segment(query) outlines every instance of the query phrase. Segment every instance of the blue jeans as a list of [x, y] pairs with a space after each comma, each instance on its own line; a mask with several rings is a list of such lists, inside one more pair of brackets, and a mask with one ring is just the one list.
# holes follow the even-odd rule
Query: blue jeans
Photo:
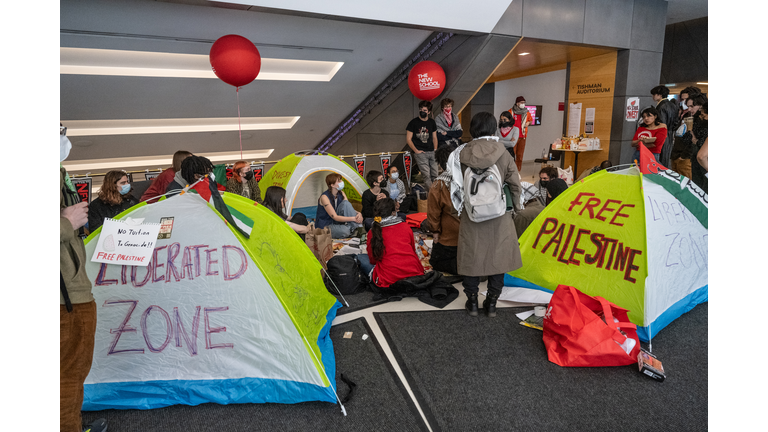
[[375, 265], [371, 264], [368, 254], [358, 254], [357, 257], [362, 271], [370, 280], [372, 276], [373, 268], [374, 270]]
[[[341, 224], [335, 223], [328, 225], [331, 231], [331, 235], [333, 239], [349, 238], [354, 230], [361, 225], [354, 222], [346, 222]], [[347, 217], [355, 217], [357, 212], [348, 200], [343, 200], [336, 210], [337, 215]]]

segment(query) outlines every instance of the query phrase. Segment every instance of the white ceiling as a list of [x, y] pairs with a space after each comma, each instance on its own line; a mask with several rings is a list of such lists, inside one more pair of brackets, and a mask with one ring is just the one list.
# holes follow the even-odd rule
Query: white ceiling
[[[430, 13], [416, 13], [413, 3], [402, 0], [375, 2], [352, 0], [298, 0], [242, 1], [250, 5], [193, 0], [150, 1], [146, 0], [60, 0], [60, 47], [187, 55], [197, 63], [208, 54], [214, 41], [227, 33], [245, 36], [258, 47], [266, 69], [269, 61], [300, 60], [344, 63], [328, 82], [277, 80], [264, 76], [238, 90], [218, 79], [196, 78], [60, 74], [60, 119], [65, 126], [73, 121], [208, 119], [221, 118], [227, 121], [238, 117], [238, 102], [241, 117], [256, 119], [264, 117], [299, 118], [290, 129], [248, 130], [242, 132], [242, 151], [272, 150], [268, 160], [277, 160], [290, 153], [313, 148], [335, 128], [435, 30], [461, 29], [473, 32], [490, 31], [512, 0], [453, 1], [429, 3]], [[240, 142], [238, 130], [207, 132], [72, 136], [73, 148], [67, 162], [158, 156], [170, 157], [176, 150], [240, 154]], [[707, 0], [669, 0], [670, 19], [686, 20], [707, 15]], [[75, 53], [82, 58], [83, 51], [64, 51], [60, 54], [62, 64]], [[130, 170], [158, 167], [154, 166], [125, 166]], [[439, 13], [447, 7], [450, 13]]]

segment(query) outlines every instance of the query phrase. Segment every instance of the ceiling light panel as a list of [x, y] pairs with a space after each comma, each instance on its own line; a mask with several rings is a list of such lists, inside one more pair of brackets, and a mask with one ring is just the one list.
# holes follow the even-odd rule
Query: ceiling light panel
[[[130, 76], [190, 78], [199, 78], [218, 79], [212, 70], [208, 55], [149, 52], [60, 47], [60, 74]], [[273, 80], [329, 82], [342, 66], [344, 62], [262, 58], [261, 68], [256, 80]]]
[[[119, 169], [123, 169], [135, 167], [166, 167], [172, 164], [172, 155], [157, 155], [153, 156], [95, 159], [67, 161], [63, 161], [63, 166], [70, 172], [101, 170]], [[263, 160], [269, 157], [272, 153], [274, 149], [262, 149], [253, 151], [244, 151], [241, 158], [240, 152], [222, 152], [194, 153], [198, 156], [203, 156], [214, 162], [230, 162], [238, 160], [255, 161]]]
[[238, 119], [237, 117], [217, 118], [151, 119], [109, 120], [63, 120], [62, 122], [67, 128], [67, 136], [82, 136], [126, 135], [137, 134], [179, 133], [251, 130], [267, 130], [290, 129], [299, 120], [300, 116], [285, 116], [283, 117], [246, 117]]

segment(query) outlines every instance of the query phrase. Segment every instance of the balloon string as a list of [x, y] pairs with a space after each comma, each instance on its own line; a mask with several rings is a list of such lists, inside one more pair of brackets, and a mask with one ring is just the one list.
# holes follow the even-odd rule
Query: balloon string
[[242, 135], [240, 117], [239, 93], [239, 87], [240, 89], [239, 85], [236, 90], [237, 99], [238, 111], [238, 117], [239, 137], [241, 159], [243, 159], [242, 142]]

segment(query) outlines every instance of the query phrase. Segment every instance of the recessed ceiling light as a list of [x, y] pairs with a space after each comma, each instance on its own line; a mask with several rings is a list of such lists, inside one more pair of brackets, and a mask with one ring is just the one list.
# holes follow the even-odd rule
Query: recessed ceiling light
[[670, 87], [674, 87], [677, 85], [673, 83], [671, 84], [666, 84], [663, 86]]
[[708, 82], [698, 82], [695, 84], [702, 85], [708, 85]]
[[[108, 171], [112, 169], [123, 169], [135, 167], [157, 167], [164, 168], [170, 166], [172, 162], [173, 155], [156, 155], [151, 156], [97, 159], [65, 161], [62, 164], [68, 172], [101, 170]], [[203, 156], [214, 162], [233, 162], [238, 160], [257, 161], [267, 159], [275, 149], [259, 149], [261, 150], [243, 151], [242, 156], [240, 152], [222, 152], [194, 153], [198, 156]]]
[[[60, 47], [60, 74], [162, 77], [219, 79], [212, 70], [208, 55], [115, 50]], [[320, 81], [329, 82], [342, 66], [344, 62], [262, 58], [261, 68], [256, 80]]]
[[525, 52], [517, 54], [520, 56], [528, 55], [531, 53]]
[[237, 117], [213, 118], [154, 119], [106, 120], [62, 120], [61, 123], [67, 126], [67, 136], [82, 136], [124, 135], [139, 134], [177, 133], [252, 130], [267, 130], [290, 129], [299, 120], [300, 116], [285, 116], [283, 117], [246, 117], [238, 119]]

